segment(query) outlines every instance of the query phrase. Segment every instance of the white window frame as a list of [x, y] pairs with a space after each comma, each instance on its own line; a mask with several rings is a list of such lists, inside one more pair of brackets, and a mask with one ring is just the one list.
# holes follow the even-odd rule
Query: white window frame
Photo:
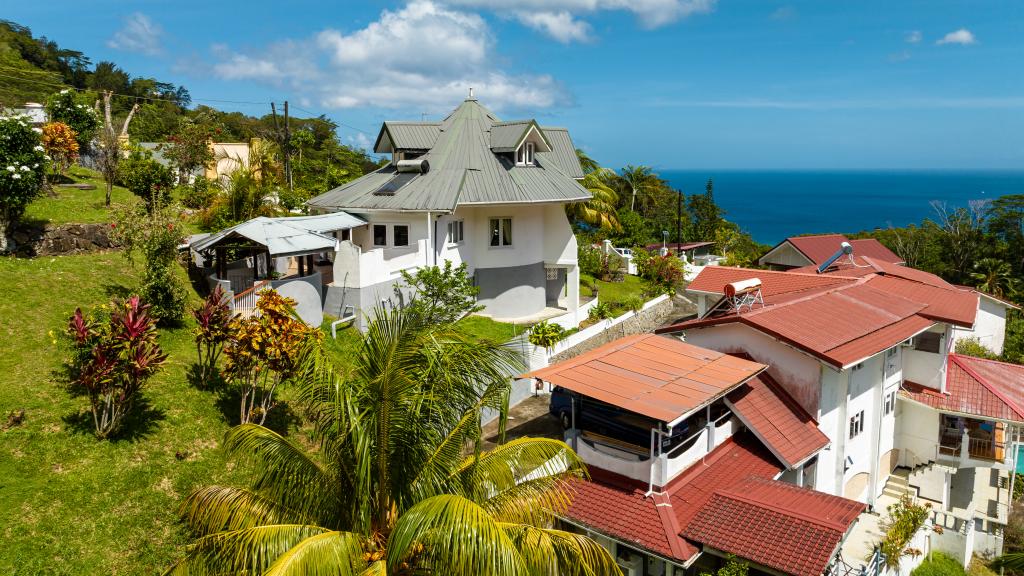
[[[488, 217], [487, 237], [487, 245], [489, 249], [509, 249], [514, 247], [515, 243], [514, 236], [510, 243], [506, 244], [502, 243], [505, 236], [504, 231], [504, 222], [508, 221], [510, 236], [515, 229], [514, 218], [507, 216]], [[499, 245], [491, 245], [491, 239], [492, 229], [491, 225], [492, 221], [498, 221], [499, 225], [498, 229], [499, 233]]]
[[[394, 222], [375, 222], [371, 224], [370, 237], [373, 248], [398, 249], [405, 249], [415, 245], [412, 235], [412, 227], [411, 223]], [[408, 244], [399, 246], [395, 244], [395, 229], [400, 226], [407, 228], [408, 232]], [[385, 226], [385, 244], [376, 244], [375, 230], [372, 227], [377, 226]]]
[[[412, 245], [411, 226], [410, 224], [402, 223], [397, 223], [390, 226], [391, 235], [389, 239], [391, 248], [406, 248]], [[402, 245], [397, 245], [395, 242], [396, 234], [396, 230], [398, 227], [402, 227], [406, 228], [406, 244]]]
[[897, 391], [895, 389], [885, 393], [883, 397], [883, 415], [886, 416], [894, 412], [896, 403], [896, 395]]
[[900, 347], [896, 346], [886, 350], [883, 360], [884, 362], [884, 377], [889, 378], [896, 375], [900, 370]]
[[850, 418], [848, 432], [850, 440], [854, 439], [864, 431], [864, 410], [862, 410]]
[[527, 141], [522, 144], [516, 151], [516, 166], [531, 166], [535, 165], [536, 143]]
[[465, 219], [456, 219], [448, 222], [447, 225], [448, 245], [452, 246], [464, 244], [465, 239]]

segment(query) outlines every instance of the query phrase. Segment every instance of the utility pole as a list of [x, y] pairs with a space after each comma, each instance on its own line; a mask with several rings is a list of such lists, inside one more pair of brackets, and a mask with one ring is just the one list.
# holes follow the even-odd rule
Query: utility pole
[[681, 225], [682, 203], [683, 194], [681, 190], [676, 190], [677, 194], [677, 217], [676, 244], [677, 242], [676, 251], [677, 258], [679, 256], [681, 251], [680, 247], [681, 243]]
[[284, 103], [284, 118], [285, 126], [283, 151], [284, 149], [284, 162], [285, 166], [286, 180], [289, 190], [292, 191], [293, 185], [290, 156], [290, 135], [289, 112], [289, 104], [287, 100]]

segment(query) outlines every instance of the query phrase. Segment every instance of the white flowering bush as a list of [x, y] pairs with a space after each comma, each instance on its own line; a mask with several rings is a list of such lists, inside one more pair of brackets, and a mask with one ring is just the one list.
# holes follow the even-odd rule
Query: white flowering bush
[[70, 90], [64, 90], [53, 95], [47, 100], [46, 108], [51, 121], [64, 123], [73, 129], [76, 134], [76, 139], [82, 152], [88, 151], [90, 145], [102, 123], [98, 113], [94, 108], [80, 102], [74, 92]]
[[47, 160], [40, 142], [39, 134], [33, 131], [26, 118], [21, 117], [0, 118], [0, 252], [7, 251], [7, 236], [10, 228], [22, 215], [28, 204], [41, 193]]

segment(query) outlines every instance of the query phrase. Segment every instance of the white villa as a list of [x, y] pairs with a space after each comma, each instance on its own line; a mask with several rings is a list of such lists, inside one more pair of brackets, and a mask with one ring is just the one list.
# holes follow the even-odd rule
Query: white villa
[[392, 155], [391, 164], [308, 201], [312, 212], [348, 212], [364, 219], [368, 225], [338, 234], [339, 245], [334, 258], [333, 280], [326, 288], [325, 313], [343, 317], [348, 306], [364, 313], [392, 297], [401, 272], [421, 266], [465, 263], [480, 289], [479, 299], [485, 315], [504, 320], [529, 320], [556, 309], [571, 313], [579, 307], [579, 277], [576, 241], [564, 210], [565, 204], [588, 200], [591, 196], [577, 181], [584, 177], [570, 137], [565, 128], [542, 127], [532, 120], [502, 121], [471, 97], [440, 122], [384, 122], [373, 151]]

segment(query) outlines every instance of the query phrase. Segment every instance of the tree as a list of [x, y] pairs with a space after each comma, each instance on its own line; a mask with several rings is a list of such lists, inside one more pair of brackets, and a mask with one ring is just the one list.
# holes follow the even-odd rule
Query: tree
[[970, 277], [976, 287], [981, 291], [1000, 298], [1016, 293], [1019, 286], [1020, 281], [1014, 277], [1012, 268], [1009, 263], [999, 259], [990, 257], [978, 260], [973, 266], [974, 272], [970, 272]]
[[137, 104], [132, 107], [121, 126], [120, 131], [116, 130], [113, 121], [111, 107], [112, 92], [107, 91], [103, 93], [103, 102], [105, 122], [99, 132], [99, 144], [96, 157], [97, 164], [104, 178], [106, 186], [105, 205], [110, 207], [113, 183], [117, 177], [118, 167], [121, 158], [122, 140], [127, 141], [127, 131], [133, 116], [138, 108]]
[[177, 169], [177, 180], [179, 184], [187, 183], [191, 173], [198, 169], [206, 166], [214, 161], [214, 154], [210, 144], [214, 130], [207, 126], [187, 119], [182, 121], [175, 133], [168, 137], [168, 142], [159, 146], [164, 155]]
[[101, 123], [96, 110], [76, 96], [75, 92], [68, 90], [63, 90], [50, 96], [46, 103], [46, 109], [51, 121], [65, 124], [74, 130], [80, 153], [89, 151], [93, 139], [96, 135]]
[[982, 201], [971, 201], [967, 207], [951, 209], [943, 202], [931, 202], [937, 220], [934, 224], [938, 242], [944, 256], [943, 264], [945, 277], [957, 283], [964, 283], [969, 277], [971, 263], [977, 260], [985, 244], [983, 229], [987, 205]]
[[713, 181], [709, 177], [704, 193], [691, 195], [687, 199], [687, 208], [693, 219], [693, 239], [697, 241], [713, 241], [716, 237], [719, 228], [723, 222], [724, 211], [715, 203], [713, 191]]
[[991, 203], [987, 217], [987, 232], [1001, 242], [1007, 258], [1019, 275], [1024, 274], [1024, 194], [1002, 196]]
[[174, 177], [170, 169], [164, 166], [152, 158], [148, 151], [133, 150], [128, 157], [123, 159], [118, 163], [117, 172], [118, 181], [146, 203], [148, 211], [164, 204], [169, 197], [173, 186]]
[[23, 118], [0, 118], [0, 253], [8, 251], [8, 237], [11, 227], [21, 218], [26, 208], [41, 192], [44, 179], [47, 159], [38, 136]]
[[650, 167], [628, 165], [621, 170], [621, 177], [628, 186], [631, 193], [630, 210], [635, 210], [637, 196], [640, 195], [642, 206], [645, 201], [644, 195], [650, 191], [656, 184], [658, 180]]
[[45, 151], [52, 159], [54, 174], [65, 175], [69, 167], [78, 157], [79, 147], [74, 130], [64, 123], [58, 122], [51, 122], [42, 126], [41, 141]]
[[604, 229], [617, 232], [622, 230], [615, 207], [618, 201], [618, 194], [600, 177], [600, 171], [588, 173], [583, 179], [581, 185], [591, 193], [592, 199], [582, 202], [577, 202], [566, 205], [567, 214], [570, 218]]
[[585, 176], [601, 169], [601, 167], [597, 161], [592, 158], [585, 152], [577, 147], [575, 152]]
[[[435, 266], [419, 267], [413, 274], [401, 269], [405, 292], [400, 284], [395, 286], [395, 294], [400, 302], [409, 299], [408, 306], [409, 312], [429, 324], [453, 323], [483, 308], [475, 303], [479, 290], [468, 275], [466, 262], [453, 269], [451, 260], [445, 260], [444, 267]], [[406, 291], [411, 296], [406, 298]]]
[[113, 300], [109, 318], [104, 320], [86, 316], [79, 307], [69, 321], [67, 333], [71, 341], [71, 356], [68, 362], [68, 371], [72, 386], [85, 392], [89, 396], [96, 436], [107, 439], [119, 430], [137, 395], [145, 383], [157, 372], [167, 359], [158, 342], [155, 320], [148, 315], [149, 305], [143, 304], [137, 295], [123, 301]]
[[428, 325], [406, 310], [377, 310], [345, 376], [337, 375], [318, 346], [309, 346], [298, 394], [312, 416], [314, 455], [282, 436], [258, 425], [243, 425], [228, 431], [224, 443], [229, 455], [252, 463], [253, 474], [248, 489], [214, 485], [194, 491], [183, 503], [179, 513], [198, 537], [168, 574], [248, 573], [253, 574], [442, 574], [456, 576], [531, 574], [620, 574], [611, 555], [588, 537], [543, 527], [568, 506], [570, 494], [566, 480], [585, 476], [585, 466], [563, 441], [522, 437], [489, 451], [480, 450], [482, 410], [503, 408], [509, 388], [509, 376], [522, 368], [514, 352], [495, 342], [475, 342], [450, 324]]

